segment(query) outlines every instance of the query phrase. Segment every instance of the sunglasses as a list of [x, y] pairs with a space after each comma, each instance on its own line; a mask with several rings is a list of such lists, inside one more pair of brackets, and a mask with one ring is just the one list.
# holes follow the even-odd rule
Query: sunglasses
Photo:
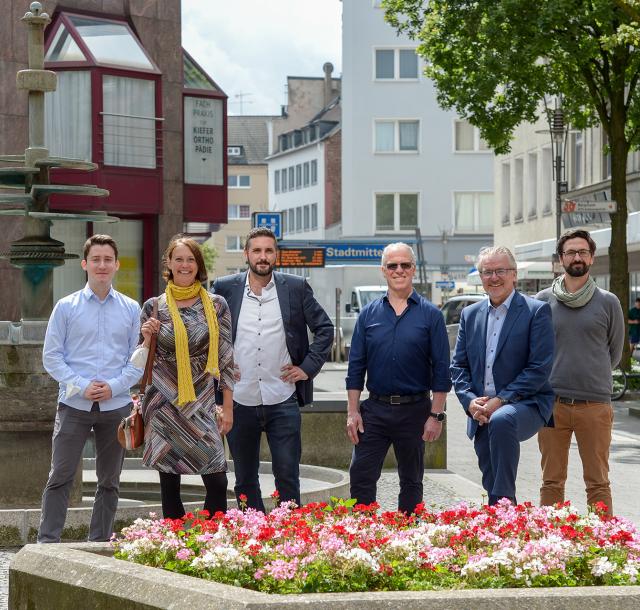
[[387, 263], [386, 265], [386, 269], [393, 271], [397, 270], [399, 266], [400, 268], [404, 270], [408, 270], [412, 268], [413, 267], [413, 263], [409, 262], [403, 262], [399, 263]]

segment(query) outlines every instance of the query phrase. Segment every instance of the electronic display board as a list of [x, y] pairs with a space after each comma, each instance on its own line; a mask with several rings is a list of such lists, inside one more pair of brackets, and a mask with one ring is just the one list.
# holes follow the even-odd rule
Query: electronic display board
[[285, 248], [279, 247], [276, 263], [276, 267], [282, 267], [286, 268], [299, 267], [303, 268], [314, 267], [325, 267], [325, 251], [323, 247], [309, 248]]

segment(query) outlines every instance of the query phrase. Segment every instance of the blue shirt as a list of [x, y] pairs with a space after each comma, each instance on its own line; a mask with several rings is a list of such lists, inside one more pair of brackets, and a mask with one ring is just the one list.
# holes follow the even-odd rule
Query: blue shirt
[[346, 388], [360, 390], [364, 388], [365, 372], [367, 377], [367, 389], [371, 392], [384, 395], [411, 395], [429, 391], [448, 392], [451, 387], [449, 368], [449, 347], [447, 333], [442, 313], [432, 304], [414, 290], [407, 300], [408, 305], [401, 315], [397, 316], [386, 295], [367, 304], [360, 313], [355, 327], [350, 350]]
[[[138, 342], [140, 325], [140, 307], [137, 302], [111, 288], [105, 300], [101, 302], [87, 284], [84, 289], [60, 299], [55, 306], [48, 323], [43, 350], [43, 365], [47, 372], [60, 384], [58, 401], [79, 410], [90, 411], [93, 402], [84, 398], [84, 392], [91, 381], [102, 381], [108, 383], [112, 392], [112, 398], [100, 402], [100, 411], [108, 411], [123, 407], [131, 402], [129, 391], [131, 387], [139, 381], [143, 371], [128, 361]], [[80, 390], [72, 396], [67, 395], [68, 389], [74, 386]]]
[[485, 374], [484, 391], [485, 395], [492, 397], [496, 396], [496, 392], [492, 369], [495, 359], [496, 351], [502, 329], [510, 306], [515, 294], [515, 290], [513, 290], [504, 302], [497, 307], [494, 307], [488, 298], [487, 315], [488, 315], [487, 326], [485, 360]]

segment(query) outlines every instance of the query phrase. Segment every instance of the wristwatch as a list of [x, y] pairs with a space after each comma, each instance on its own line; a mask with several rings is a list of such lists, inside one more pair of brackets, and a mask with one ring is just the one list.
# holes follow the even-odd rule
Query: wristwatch
[[503, 406], [509, 403], [509, 400], [506, 399], [502, 397], [498, 396], [496, 396], [500, 402], [501, 406]]
[[430, 414], [429, 412], [429, 417], [433, 417], [436, 421], [440, 422], [444, 422], [446, 419], [446, 413], [444, 412], [435, 413], [431, 412]]

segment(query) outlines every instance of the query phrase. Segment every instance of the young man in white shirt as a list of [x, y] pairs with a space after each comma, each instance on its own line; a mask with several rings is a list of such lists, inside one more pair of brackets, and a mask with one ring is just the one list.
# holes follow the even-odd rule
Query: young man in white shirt
[[97, 486], [88, 538], [92, 541], [105, 541], [111, 538], [119, 494], [119, 479], [125, 452], [117, 441], [117, 427], [122, 418], [129, 414], [131, 404], [130, 389], [141, 377], [142, 371], [128, 361], [139, 339], [140, 309], [138, 303], [113, 289], [112, 280], [119, 267], [117, 244], [109, 235], [93, 235], [85, 244], [81, 264], [87, 275], [87, 284], [83, 289], [61, 299], [55, 306], [48, 323], [43, 350], [43, 366], [60, 385], [57, 412], [53, 431], [51, 471], [43, 493], [41, 520], [37, 538], [39, 543], [59, 542], [66, 517], [71, 489], [85, 443], [92, 429], [95, 433]]
[[[281, 501], [292, 500], [300, 505], [299, 467], [301, 448], [299, 407], [312, 402], [312, 380], [322, 367], [328, 356], [333, 339], [334, 327], [326, 313], [313, 296], [313, 291], [303, 278], [273, 271], [276, 262], [277, 244], [274, 234], [267, 228], [255, 228], [248, 234], [244, 249], [249, 271], [217, 279], [212, 290], [226, 299], [231, 310], [234, 357], [239, 375], [234, 388], [234, 424], [227, 437], [234, 463], [236, 497], [246, 494], [248, 507], [264, 511], [258, 475], [261, 433], [265, 431], [272, 456], [272, 469]], [[309, 345], [307, 328], [314, 334], [313, 342]]]

